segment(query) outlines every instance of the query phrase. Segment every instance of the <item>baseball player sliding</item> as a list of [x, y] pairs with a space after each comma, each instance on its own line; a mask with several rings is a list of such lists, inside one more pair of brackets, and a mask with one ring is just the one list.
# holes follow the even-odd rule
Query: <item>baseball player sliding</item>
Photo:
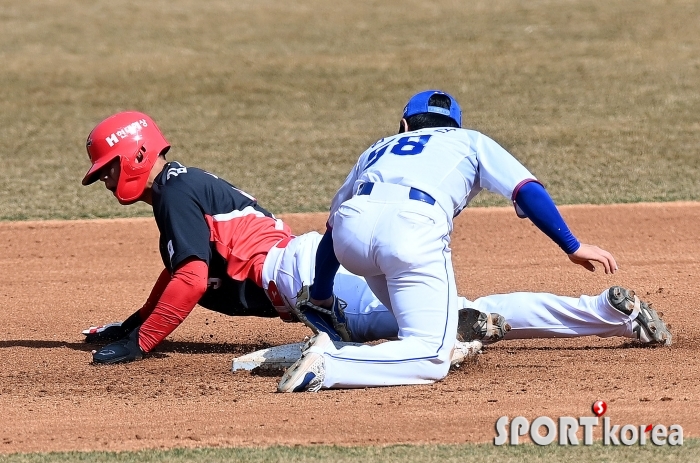
[[[122, 204], [144, 201], [151, 204], [161, 234], [160, 241], [161, 256], [165, 267], [143, 306], [123, 322], [88, 329], [84, 332], [88, 342], [114, 342], [93, 353], [94, 363], [116, 363], [137, 360], [152, 350], [183, 321], [196, 304], [229, 315], [279, 316], [286, 321], [302, 320], [316, 332], [323, 331], [338, 339], [360, 342], [397, 337], [399, 332], [396, 318], [374, 295], [363, 278], [340, 268], [334, 280], [336, 293], [347, 302], [347, 308], [338, 300], [334, 312], [306, 308], [302, 311], [296, 308], [297, 295], [314, 276], [316, 254], [321, 236], [314, 232], [294, 237], [286, 225], [258, 205], [252, 197], [210, 173], [164, 160], [170, 146], [150, 117], [139, 112], [123, 112], [107, 118], [95, 127], [88, 137], [87, 148], [92, 164], [82, 184], [101, 180]], [[494, 341], [502, 338], [507, 328], [504, 318], [492, 312], [503, 309], [512, 312], [517, 323], [512, 331], [515, 337], [532, 337], [590, 335], [635, 337], [644, 342], [659, 342], [648, 335], [648, 322], [641, 331], [636, 328], [641, 318], [635, 314], [633, 304], [639, 300], [625, 291], [632, 312], [625, 314], [612, 306], [607, 291], [597, 297], [583, 296], [579, 299], [528, 293], [484, 297], [472, 302], [460, 297], [460, 336], [463, 341], [475, 340]], [[533, 314], [536, 325], [530, 325], [521, 312]], [[587, 322], [563, 326], [567, 316], [572, 320]]]
[[[393, 313], [398, 329], [398, 339], [373, 346], [347, 346], [337, 350], [326, 333], [319, 332], [304, 345], [301, 358], [285, 372], [278, 386], [278, 392], [317, 391], [322, 388], [341, 388], [430, 383], [441, 379], [447, 374], [458, 328], [460, 307], [451, 260], [450, 237], [453, 219], [482, 188], [512, 199], [519, 216], [528, 218], [566, 252], [571, 261], [593, 272], [595, 262], [602, 264], [606, 273], [616, 272], [617, 264], [610, 253], [597, 247], [579, 242], [569, 229], [545, 189], [529, 171], [493, 140], [478, 132], [461, 128], [461, 110], [456, 100], [444, 92], [432, 90], [415, 94], [405, 106], [398, 135], [380, 139], [363, 153], [332, 201], [326, 232], [318, 246], [314, 281], [306, 299], [298, 301], [298, 310], [302, 312], [324, 308], [332, 313], [340, 301], [333, 294], [335, 276], [341, 263], [351, 273], [363, 275], [373, 294]], [[618, 287], [610, 292], [620, 300], [632, 297], [634, 303], [628, 317], [640, 312], [640, 307], [633, 295]], [[613, 309], [594, 314], [606, 320], [621, 318]], [[628, 328], [618, 327], [622, 335], [634, 322], [627, 319]], [[661, 322], [657, 316], [647, 324]], [[645, 316], [655, 316], [647, 309]]]

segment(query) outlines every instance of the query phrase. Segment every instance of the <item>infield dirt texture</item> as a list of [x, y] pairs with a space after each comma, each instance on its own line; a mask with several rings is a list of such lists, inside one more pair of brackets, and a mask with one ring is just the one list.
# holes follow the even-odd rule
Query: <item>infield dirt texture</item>
[[[700, 122], [700, 4], [692, 1], [447, 1], [253, 1], [44, 1], [3, 3], [0, 7], [0, 287], [2, 310], [0, 344], [0, 453], [290, 444], [488, 443], [494, 436], [494, 424], [499, 416], [589, 416], [592, 402], [606, 399], [613, 424], [681, 424], [687, 438], [700, 436], [700, 320], [698, 313], [700, 252]], [[508, 291], [544, 291], [567, 295], [596, 294], [615, 283], [633, 288], [671, 323], [675, 344], [669, 348], [640, 348], [619, 338], [501, 342], [435, 385], [283, 395], [274, 393], [279, 374], [230, 373], [232, 357], [264, 347], [300, 341], [308, 332], [301, 326], [248, 318], [229, 318], [198, 308], [149, 359], [126, 365], [95, 367], [80, 331], [90, 325], [124, 319], [143, 303], [161, 268], [155, 225], [146, 206], [121, 207], [100, 184], [85, 189], [79, 182], [89, 165], [83, 143], [89, 130], [104, 117], [126, 108], [148, 112], [174, 146], [168, 158], [211, 170], [251, 193], [298, 232], [322, 230], [329, 201], [361, 151], [378, 138], [397, 131], [402, 105], [414, 92], [436, 86], [454, 94], [463, 106], [465, 125], [490, 135], [513, 153], [545, 183], [577, 237], [612, 251], [621, 267], [617, 275], [591, 274], [574, 265], [528, 221], [518, 220], [507, 202], [485, 194], [474, 207], [457, 217], [453, 242], [458, 289], [468, 298]]]
[[[500, 292], [531, 290], [573, 295], [596, 294], [611, 284], [630, 286], [665, 313], [674, 330], [673, 348], [634, 348], [623, 339], [510, 341], [493, 345], [472, 365], [465, 365], [437, 385], [330, 391], [313, 394], [274, 394], [279, 375], [230, 372], [232, 357], [264, 347], [302, 340], [306, 329], [274, 320], [224, 317], [199, 307], [152, 357], [129, 365], [98, 367], [89, 364], [91, 346], [83, 343], [80, 331], [91, 323], [119, 320], [144, 301], [161, 265], [155, 250], [157, 230], [151, 219], [142, 219], [0, 224], [1, 275], [5, 300], [1, 349], [7, 361], [0, 374], [0, 404], [4, 418], [0, 428], [3, 452], [84, 449], [137, 449], [154, 447], [307, 444], [462, 443], [491, 441], [495, 422], [501, 416], [591, 416], [590, 406], [597, 399], [607, 400], [610, 418], [617, 424], [682, 424], [687, 436], [700, 435], [700, 359], [700, 321], [696, 313], [700, 206], [696, 203], [562, 207], [565, 218], [583, 237], [615, 251], [622, 269], [614, 276], [587, 273], [574, 266], [529, 222], [517, 220], [510, 208], [469, 209], [457, 220], [454, 238], [455, 266], [460, 293], [471, 297]], [[323, 214], [282, 216], [297, 232], [321, 228], [326, 220]]]

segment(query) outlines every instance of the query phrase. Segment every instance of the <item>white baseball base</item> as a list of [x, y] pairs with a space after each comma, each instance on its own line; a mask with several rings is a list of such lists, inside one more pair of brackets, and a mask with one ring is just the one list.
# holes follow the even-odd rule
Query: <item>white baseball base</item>
[[[288, 368], [301, 357], [301, 348], [303, 343], [299, 343], [287, 344], [259, 350], [233, 359], [232, 366], [232, 371], [245, 370], [252, 370], [256, 368], [267, 370], [272, 370]], [[477, 355], [482, 350], [482, 343], [479, 341], [473, 341], [468, 343], [457, 341], [452, 354], [451, 365], [457, 367], [469, 358]], [[346, 345], [360, 345], [356, 343], [334, 342], [336, 348], [340, 348]]]

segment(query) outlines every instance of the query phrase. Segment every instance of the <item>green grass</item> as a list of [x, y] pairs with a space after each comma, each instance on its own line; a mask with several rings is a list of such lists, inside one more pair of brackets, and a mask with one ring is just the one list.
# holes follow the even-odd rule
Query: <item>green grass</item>
[[[89, 130], [104, 117], [122, 109], [139, 109], [153, 116], [174, 146], [170, 158], [208, 169], [256, 195], [263, 205], [274, 212], [323, 211], [359, 154], [378, 137], [395, 132], [407, 97], [425, 88], [440, 87], [458, 96], [464, 110], [465, 125], [489, 134], [520, 158], [547, 186], [558, 203], [601, 203], [700, 199], [700, 165], [697, 161], [700, 66], [700, 3], [691, 1], [583, 0], [579, 1], [453, 0], [358, 0], [354, 2], [254, 0], [172, 0], [136, 1], [38, 0], [30, 2], [4, 2], [0, 15], [0, 220], [149, 215], [146, 206], [121, 207], [100, 185], [84, 188], [79, 181], [89, 165], [83, 144]], [[476, 205], [506, 204], [503, 200], [485, 194]]]
[[330, 446], [250, 448], [218, 449], [176, 449], [164, 451], [117, 452], [80, 452], [33, 454], [14, 454], [0, 457], [0, 462], [15, 463], [37, 463], [54, 462], [69, 463], [78, 462], [133, 463], [163, 462], [178, 463], [192, 462], [203, 463], [230, 462], [289, 462], [312, 463], [343, 462], [428, 463], [465, 463], [469, 462], [490, 463], [541, 462], [548, 461], [565, 462], [601, 462], [616, 463], [646, 461], [661, 462], [688, 462], [700, 460], [700, 440], [693, 439], [685, 441], [682, 447], [626, 446], [604, 446], [597, 444], [593, 446], [563, 447], [554, 446], [540, 447], [529, 445], [497, 447], [489, 444], [471, 445], [433, 445], [415, 446], [401, 445], [382, 447], [352, 447]]

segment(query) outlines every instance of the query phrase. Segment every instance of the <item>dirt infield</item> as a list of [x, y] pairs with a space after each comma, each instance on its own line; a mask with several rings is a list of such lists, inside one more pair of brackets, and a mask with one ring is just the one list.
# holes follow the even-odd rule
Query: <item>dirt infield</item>
[[[562, 207], [563, 214], [581, 239], [605, 247], [617, 257], [621, 269], [617, 275], [590, 274], [575, 266], [527, 221], [516, 219], [511, 209], [472, 209], [457, 218], [453, 246], [460, 293], [472, 298], [491, 293], [526, 290], [553, 292], [567, 295], [596, 294], [614, 283], [631, 287], [663, 313], [672, 327], [675, 342], [672, 348], [636, 348], [620, 338], [600, 339], [512, 341], [495, 344], [474, 363], [452, 372], [446, 380], [430, 386], [384, 388], [287, 395], [273, 393], [279, 376], [230, 371], [232, 357], [263, 347], [302, 340], [305, 328], [276, 321], [226, 317], [198, 308], [153, 356], [134, 364], [100, 367], [90, 365], [92, 345], [83, 344], [80, 330], [92, 324], [123, 319], [142, 303], [161, 269], [155, 224], [149, 219], [58, 222], [0, 223], [0, 291], [3, 303], [0, 384], [0, 451], [119, 450], [178, 447], [324, 443], [331, 444], [452, 443], [490, 441], [494, 436], [494, 423], [499, 416], [587, 416], [595, 399], [606, 399], [613, 424], [682, 424], [687, 438], [700, 436], [700, 361], [697, 351], [700, 341], [697, 278], [700, 268], [700, 203]], [[323, 227], [324, 214], [282, 216], [297, 233]]]

